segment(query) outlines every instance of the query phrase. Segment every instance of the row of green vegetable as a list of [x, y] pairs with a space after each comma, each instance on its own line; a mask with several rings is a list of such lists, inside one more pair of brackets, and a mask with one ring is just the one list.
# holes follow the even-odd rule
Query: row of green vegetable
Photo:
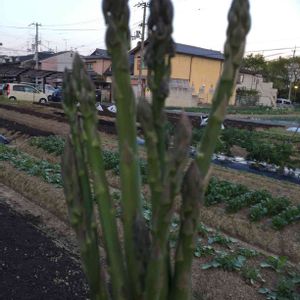
[[[281, 134], [265, 131], [252, 131], [234, 128], [227, 128], [222, 131], [216, 147], [216, 153], [222, 153], [228, 156], [233, 156], [232, 149], [233, 146], [238, 146], [246, 150], [247, 153], [245, 158], [248, 160], [252, 160], [258, 162], [265, 162], [269, 164], [273, 164], [279, 166], [280, 168], [287, 167], [294, 169], [300, 165], [299, 149], [300, 139], [299, 137], [295, 136]], [[195, 146], [200, 142], [204, 129], [193, 129], [193, 143]]]
[[[227, 181], [222, 181], [215, 178], [211, 178], [206, 194], [205, 205], [209, 206], [220, 203], [225, 203], [227, 213], [235, 213], [244, 208], [249, 208], [248, 216], [251, 221], [259, 221], [266, 217], [272, 217], [272, 227], [278, 230], [289, 224], [296, 222], [300, 219], [300, 206], [293, 206], [287, 198], [281, 197], [273, 197], [268, 191], [251, 191], [245, 185], [231, 183]], [[59, 164], [52, 164], [44, 160], [38, 160], [13, 148], [1, 144], [0, 149], [0, 160], [4, 160], [8, 161], [18, 169], [24, 171], [30, 175], [38, 176], [42, 178], [47, 182], [62, 187], [62, 182]], [[105, 170], [113, 170], [117, 176], [119, 173], [119, 153], [111, 151], [103, 151]], [[140, 159], [140, 167], [143, 183], [147, 183], [147, 164], [145, 160]]]
[[[277, 165], [282, 169], [284, 167], [295, 168], [300, 165], [299, 149], [300, 137], [265, 131], [252, 131], [234, 128], [228, 128], [223, 130], [217, 144], [216, 153], [224, 153], [225, 155], [232, 156], [232, 147], [235, 145], [242, 147], [247, 151], [246, 159]], [[50, 136], [48, 137], [35, 137], [30, 140], [30, 144], [41, 148], [50, 153], [57, 155], [61, 155], [64, 147], [64, 139], [56, 136]], [[204, 130], [204, 129], [193, 129], [193, 144], [196, 145], [200, 140]], [[170, 133], [174, 132], [173, 126], [169, 124], [168, 128]], [[140, 164], [144, 164], [143, 160]], [[112, 156], [116, 156], [114, 153]]]
[[300, 205], [296, 206], [292, 205], [289, 199], [282, 197], [274, 197], [268, 192], [263, 190], [259, 191], [255, 191], [249, 190], [246, 186], [216, 179], [215, 177], [210, 180], [206, 194], [205, 203], [206, 206], [210, 206], [221, 203], [225, 204], [226, 213], [235, 213], [244, 208], [248, 208], [248, 216], [251, 221], [255, 222], [267, 217], [271, 217], [272, 227], [277, 230], [283, 229], [282, 228], [287, 225], [299, 221], [300, 217]]

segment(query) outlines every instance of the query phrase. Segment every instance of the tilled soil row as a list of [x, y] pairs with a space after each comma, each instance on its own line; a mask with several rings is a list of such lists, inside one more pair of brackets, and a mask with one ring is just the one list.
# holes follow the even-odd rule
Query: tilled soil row
[[0, 127], [13, 132], [22, 132], [23, 134], [27, 134], [31, 136], [46, 136], [53, 135], [53, 132], [39, 129], [31, 127], [15, 121], [4, 119], [0, 118]]
[[[46, 121], [50, 121], [60, 123], [68, 124], [68, 121], [64, 113], [57, 111], [41, 112], [31, 108], [25, 107], [11, 106], [13, 105], [0, 104], [0, 119], [5, 120], [13, 120], [21, 124], [26, 121], [26, 116], [29, 116], [39, 124], [41, 120]], [[110, 118], [106, 119], [98, 119], [98, 130], [110, 134], [116, 134], [117, 132], [116, 128], [115, 121]], [[65, 135], [65, 132], [52, 132], [55, 134]]]

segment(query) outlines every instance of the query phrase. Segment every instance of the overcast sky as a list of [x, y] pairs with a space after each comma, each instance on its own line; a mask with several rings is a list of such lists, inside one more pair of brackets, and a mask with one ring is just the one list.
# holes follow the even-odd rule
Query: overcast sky
[[[31, 46], [34, 41], [35, 30], [33, 26], [27, 26], [35, 21], [42, 24], [40, 28], [41, 50], [52, 49], [58, 51], [74, 48], [82, 54], [89, 55], [96, 47], [105, 48], [104, 38], [105, 28], [101, 10], [101, 0], [53, 0], [49, 1], [35, 0], [0, 0], [0, 40], [3, 44], [0, 48], [0, 54], [24, 54]], [[296, 54], [300, 55], [300, 0], [250, 0], [252, 19], [252, 27], [248, 38], [247, 51], [256, 51], [265, 50], [261, 52], [270, 59], [275, 58], [279, 55], [286, 56], [292, 56], [292, 48], [298, 46]], [[231, 0], [174, 0], [175, 19], [174, 24], [174, 38], [176, 42], [206, 48], [223, 51], [227, 21], [227, 13], [230, 6]], [[139, 25], [142, 20], [142, 9], [134, 6], [139, 0], [128, 1], [132, 9], [130, 22], [132, 33], [139, 29]], [[132, 41], [133, 47], [137, 41]]]

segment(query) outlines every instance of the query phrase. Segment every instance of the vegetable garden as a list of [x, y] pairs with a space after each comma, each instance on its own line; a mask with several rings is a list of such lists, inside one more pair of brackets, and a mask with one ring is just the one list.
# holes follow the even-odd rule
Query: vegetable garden
[[[271, 249], [254, 240], [248, 239], [247, 236], [237, 235], [223, 227], [208, 222], [210, 228], [200, 222], [198, 229], [197, 245], [194, 251], [194, 263], [193, 272], [214, 272], [218, 270], [233, 273], [235, 278], [240, 278], [257, 292], [257, 299], [298, 299], [299, 277], [295, 266], [289, 263], [287, 258], [295, 262], [295, 258], [288, 253], [282, 253], [275, 250], [273, 255], [268, 254]], [[250, 226], [268, 228], [266, 235], [271, 233], [277, 236], [277, 232], [283, 235], [290, 231], [290, 225], [293, 230], [298, 230], [298, 222], [300, 218], [300, 205], [285, 197], [276, 197], [267, 191], [259, 190], [252, 190], [242, 184], [236, 184], [214, 177], [210, 181], [206, 195], [203, 209], [221, 209], [224, 213], [223, 217], [239, 219], [242, 215]], [[60, 165], [36, 158], [32, 154], [23, 152], [16, 147], [0, 145], [0, 161], [6, 161], [19, 171], [38, 178], [58, 188], [62, 186]], [[249, 132], [241, 130], [233, 130], [229, 129], [220, 136], [229, 145], [243, 143], [252, 139], [269, 139], [276, 143], [280, 143], [290, 141], [293, 147], [299, 143], [298, 137], [291, 138], [277, 133], [261, 132]], [[58, 162], [64, 148], [64, 138], [57, 136], [33, 137], [27, 140], [28, 145], [57, 157]], [[117, 151], [109, 150], [103, 150], [105, 168], [113, 176], [118, 177], [119, 171], [119, 155]], [[145, 160], [140, 158], [140, 167], [146, 192], [144, 196], [143, 214], [146, 221], [151, 219], [152, 210], [147, 199], [147, 165]], [[120, 203], [119, 185], [114, 183], [112, 193], [117, 213], [115, 218], [122, 218]], [[170, 241], [177, 239], [179, 226], [176, 214], [171, 227]], [[197, 295], [197, 282], [194, 282], [194, 299], [200, 299]], [[294, 239], [287, 247], [293, 247], [299, 249]], [[227, 232], [229, 237], [218, 231], [218, 227], [222, 232]], [[195, 143], [199, 132], [195, 132]], [[299, 263], [300, 257], [296, 256], [296, 262]], [[267, 240], [271, 237], [264, 236]]]

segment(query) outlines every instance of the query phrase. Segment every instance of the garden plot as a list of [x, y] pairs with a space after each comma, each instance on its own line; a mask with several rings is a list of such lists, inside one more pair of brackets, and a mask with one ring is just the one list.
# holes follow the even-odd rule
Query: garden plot
[[[250, 207], [243, 207], [237, 212], [226, 213], [226, 208], [228, 204], [225, 199], [215, 204], [208, 206], [203, 205], [201, 212], [201, 220], [212, 227], [216, 228], [250, 244], [245, 246], [242, 242], [229, 238], [231, 242], [223, 245], [221, 241], [227, 238], [219, 232], [211, 231], [203, 225], [199, 227], [199, 237], [196, 249], [193, 270], [194, 298], [199, 300], [200, 291], [207, 293], [207, 299], [262, 299], [272, 296], [275, 292], [279, 295], [289, 295], [290, 299], [295, 299], [298, 288], [297, 270], [280, 256], [285, 256], [299, 264], [299, 240], [297, 234], [299, 227], [298, 218], [294, 219], [280, 231], [276, 231], [272, 226], [272, 218], [276, 216], [263, 215], [262, 220], [256, 222], [248, 218]], [[17, 136], [10, 147], [5, 146], [1, 147], [1, 181], [21, 191], [28, 197], [66, 221], [66, 210], [61, 183], [59, 163], [63, 145], [60, 137], [38, 138], [29, 138], [25, 136]], [[298, 186], [270, 180], [256, 176], [215, 167], [213, 173], [220, 179], [239, 181], [250, 190], [255, 190], [255, 181], [259, 181], [259, 190], [263, 189], [262, 182], [268, 183], [267, 189], [272, 192], [268, 198], [275, 198], [279, 195], [288, 199], [291, 207], [298, 205], [297, 196]], [[109, 177], [110, 184], [116, 188], [120, 188], [118, 175], [119, 171], [118, 164], [117, 141], [115, 137], [101, 134], [105, 152], [105, 164]], [[141, 169], [143, 177], [145, 196], [144, 215], [147, 220], [151, 215], [151, 209], [147, 204], [147, 166], [144, 159], [141, 159]], [[258, 252], [264, 253], [249, 258], [239, 252], [239, 248], [246, 248], [252, 251], [254, 246], [259, 246]], [[277, 261], [279, 265], [284, 265], [287, 270], [278, 272], [275, 267], [261, 267], [262, 262], [270, 264]], [[173, 229], [172, 237], [176, 239], [176, 220]], [[220, 190], [218, 195], [210, 198], [225, 198]], [[288, 208], [288, 205], [283, 207], [279, 214]], [[14, 137], [11, 133], [7, 131], [8, 137]], [[266, 254], [263, 250], [269, 250], [270, 254]], [[280, 255], [275, 258], [274, 253]], [[245, 188], [240, 188], [245, 192]]]
[[[299, 205], [295, 197], [293, 200], [283, 196], [279, 198], [275, 197], [271, 193], [260, 191], [253, 191], [247, 188], [243, 185], [232, 184], [226, 181], [220, 183], [215, 179], [213, 179], [208, 192], [206, 206], [202, 206], [201, 219], [206, 223], [214, 227], [220, 227], [224, 231], [232, 235], [259, 246], [274, 253], [287, 255], [289, 258], [298, 262], [300, 261], [299, 250], [300, 245], [297, 241], [298, 222], [300, 214]], [[59, 165], [36, 159], [14, 148], [2, 146], [2, 155], [0, 158], [24, 173], [41, 178], [45, 183], [54, 185], [58, 188], [62, 188], [62, 183]], [[116, 188], [120, 188], [118, 176], [119, 174], [119, 156], [117, 152], [110, 149], [104, 151], [104, 160], [105, 168], [109, 174], [109, 181], [111, 185]], [[42, 147], [44, 152], [48, 152], [57, 157], [63, 150], [63, 140], [58, 137], [53, 137], [43, 138], [30, 138], [31, 147]], [[145, 159], [141, 159], [140, 163], [143, 182], [147, 183], [147, 167]], [[150, 195], [146, 184], [144, 190], [145, 196]], [[270, 212], [267, 210], [276, 205], [276, 210]], [[281, 232], [277, 230], [282, 228], [287, 227]], [[286, 248], [282, 246], [282, 241], [286, 244]], [[259, 217], [253, 217], [256, 213]], [[252, 217], [247, 218], [248, 214]]]

